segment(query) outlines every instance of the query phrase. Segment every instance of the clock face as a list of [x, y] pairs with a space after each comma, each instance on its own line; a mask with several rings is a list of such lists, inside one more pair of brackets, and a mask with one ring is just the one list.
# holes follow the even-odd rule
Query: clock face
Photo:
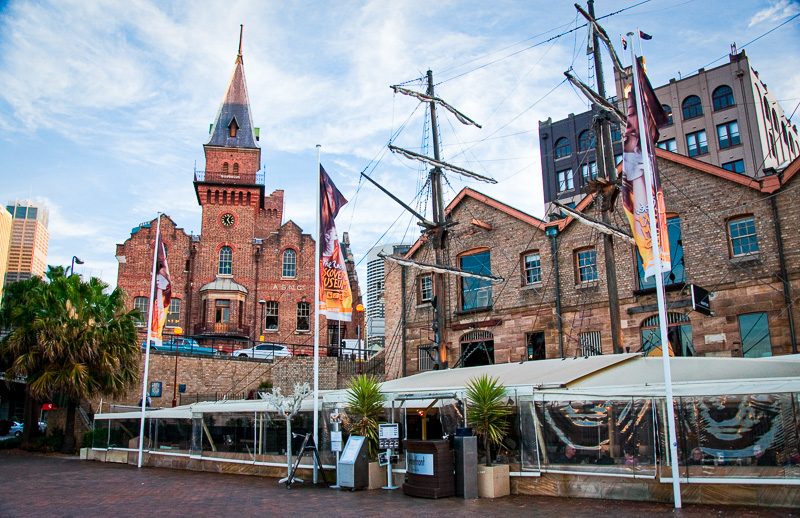
[[226, 213], [222, 215], [220, 220], [224, 227], [232, 227], [235, 222], [235, 218], [233, 214], [229, 213]]

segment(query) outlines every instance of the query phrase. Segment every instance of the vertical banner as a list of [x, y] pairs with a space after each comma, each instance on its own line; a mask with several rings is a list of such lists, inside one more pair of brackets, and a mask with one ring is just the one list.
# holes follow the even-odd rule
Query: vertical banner
[[[669, 243], [667, 230], [665, 206], [655, 157], [654, 144], [659, 135], [658, 128], [668, 123], [668, 116], [655, 94], [638, 58], [635, 63], [638, 69], [639, 84], [634, 84], [628, 101], [626, 128], [623, 146], [623, 166], [624, 178], [622, 188], [623, 206], [631, 228], [643, 266], [645, 279], [655, 275], [652, 240], [649, 223], [647, 191], [644, 175], [645, 173], [644, 160], [648, 160], [653, 174], [653, 188], [650, 193], [655, 211], [662, 268], [662, 273], [671, 271]], [[643, 109], [645, 128], [639, 128], [638, 110]]]
[[351, 321], [353, 300], [343, 254], [339, 243], [334, 220], [340, 209], [347, 201], [335, 186], [322, 166], [320, 164], [320, 233], [319, 238], [320, 248], [319, 311], [331, 320]]
[[162, 334], [166, 321], [171, 299], [171, 284], [166, 255], [166, 249], [160, 235], [157, 241], [157, 259], [155, 271], [155, 291], [153, 302], [150, 336], [151, 341], [160, 346], [163, 341]]

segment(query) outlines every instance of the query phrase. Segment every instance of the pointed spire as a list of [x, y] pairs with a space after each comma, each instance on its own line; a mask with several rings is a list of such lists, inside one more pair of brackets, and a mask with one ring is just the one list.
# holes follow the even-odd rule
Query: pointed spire
[[226, 147], [249, 148], [258, 148], [256, 141], [251, 115], [250, 107], [243, 66], [242, 51], [242, 45], [243, 25], [240, 25], [239, 49], [235, 62], [235, 66], [224, 98], [221, 104], [215, 121], [211, 129], [211, 136], [206, 145]]

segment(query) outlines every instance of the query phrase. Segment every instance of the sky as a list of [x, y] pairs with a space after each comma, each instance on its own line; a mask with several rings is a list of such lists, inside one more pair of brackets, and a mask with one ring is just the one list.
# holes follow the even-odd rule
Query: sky
[[[396, 95], [388, 86], [399, 84], [423, 92], [422, 76], [432, 69], [436, 94], [483, 127], [465, 127], [443, 110], [437, 110], [443, 160], [498, 181], [493, 185], [448, 174], [444, 189], [446, 203], [466, 185], [534, 216], [545, 217], [537, 124], [551, 116], [556, 121], [589, 108], [585, 99], [563, 79], [566, 69], [591, 85], [595, 78], [586, 52], [587, 32], [571, 1], [510, 0], [370, 1], [238, 1], [60, 0], [56, 1], [0, 0], [0, 202], [29, 199], [47, 206], [50, 212], [48, 264], [69, 265], [73, 255], [85, 261], [74, 271], [116, 285], [115, 245], [129, 239], [131, 229], [163, 212], [189, 233], [200, 234], [201, 210], [194, 193], [193, 170], [204, 168], [203, 148], [233, 70], [238, 47], [240, 24], [244, 24], [242, 51], [254, 125], [259, 128], [267, 191], [285, 190], [284, 221], [293, 220], [307, 233], [314, 234], [317, 144], [324, 167], [349, 202], [336, 218], [339, 233], [348, 231], [363, 290], [366, 284], [364, 255], [378, 243], [414, 242], [420, 230], [409, 214], [359, 176], [363, 172], [429, 216], [423, 186], [427, 169], [386, 150], [389, 143], [433, 156], [424, 106], [411, 97]], [[601, 22], [626, 65], [632, 59], [619, 45], [620, 35], [640, 29], [654, 37], [640, 44], [653, 86], [726, 63], [732, 42], [745, 49], [753, 65], [790, 117], [800, 102], [800, 4], [795, 0], [596, 0], [595, 11]], [[614, 92], [610, 58], [603, 52], [607, 93]]]

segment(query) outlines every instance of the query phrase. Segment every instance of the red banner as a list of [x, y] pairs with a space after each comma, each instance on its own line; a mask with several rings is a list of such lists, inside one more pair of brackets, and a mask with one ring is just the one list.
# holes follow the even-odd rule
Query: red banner
[[320, 166], [320, 233], [318, 237], [320, 245], [319, 311], [331, 320], [351, 321], [353, 299], [343, 254], [339, 242], [334, 220], [340, 209], [348, 202], [335, 186], [322, 166]]

